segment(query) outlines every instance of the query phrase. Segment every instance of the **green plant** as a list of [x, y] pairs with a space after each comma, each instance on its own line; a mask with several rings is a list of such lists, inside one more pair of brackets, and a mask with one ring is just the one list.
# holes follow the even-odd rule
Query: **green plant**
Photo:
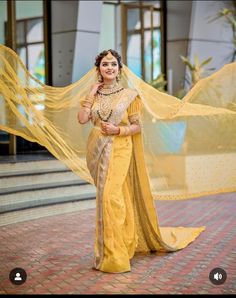
[[161, 74], [158, 75], [157, 78], [150, 82], [150, 85], [155, 88], [162, 92], [163, 92], [167, 91], [165, 89], [165, 87], [167, 83], [167, 81], [165, 79], [165, 75], [161, 73]]
[[[186, 57], [182, 56], [180, 56], [181, 59], [188, 69], [189, 73], [184, 79], [184, 82], [183, 82], [181, 87], [177, 92], [176, 96], [181, 99], [186, 95], [187, 91], [184, 87], [185, 80], [187, 82], [190, 87], [190, 89], [202, 78], [205, 73], [205, 65], [207, 65], [212, 60], [212, 56], [201, 62], [200, 63], [199, 59], [197, 55], [194, 55], [194, 63], [190, 63], [192, 62]], [[207, 70], [214, 70], [214, 68], [211, 68]]]
[[202, 77], [205, 71], [204, 66], [208, 64], [212, 59], [212, 56], [201, 62], [200, 63], [199, 59], [197, 55], [194, 55], [194, 63], [191, 63], [190, 61], [187, 57], [181, 56], [180, 57], [185, 65], [187, 66], [190, 74], [190, 80], [188, 79], [186, 79], [192, 88]]
[[231, 8], [225, 8], [221, 9], [213, 19], [209, 19], [211, 20], [208, 22], [212, 22], [220, 18], [224, 18], [230, 27], [231, 27], [232, 31], [233, 39], [232, 37], [233, 48], [234, 46], [231, 56], [231, 62], [234, 62], [236, 59], [236, 1], [232, 1], [231, 4]]

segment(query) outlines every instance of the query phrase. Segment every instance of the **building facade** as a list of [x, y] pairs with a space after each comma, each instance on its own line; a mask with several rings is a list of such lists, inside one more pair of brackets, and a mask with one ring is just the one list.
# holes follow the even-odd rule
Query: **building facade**
[[[123, 61], [134, 73], [148, 82], [155, 80], [160, 74], [164, 74], [167, 84], [166, 91], [175, 95], [183, 82], [187, 72], [186, 67], [180, 58], [181, 55], [187, 57], [191, 60], [198, 54], [200, 62], [212, 56], [210, 67], [212, 71], [216, 71], [231, 60], [233, 48], [232, 37], [232, 30], [223, 18], [212, 21], [224, 7], [232, 7], [232, 1], [124, 1], [56, 1], [52, 0], [26, 1], [12, 1], [2, 0], [0, 4], [0, 43], [8, 46], [17, 52], [29, 71], [43, 83], [55, 86], [66, 86], [78, 80], [89, 70], [93, 67], [95, 56], [104, 49], [114, 49], [122, 54]], [[19, 137], [0, 131], [0, 155], [19, 154], [23, 153], [45, 151], [45, 148], [37, 144], [29, 142]], [[4, 119], [6, 111], [2, 109], [0, 116]], [[38, 106], [39, 110], [44, 106]]]

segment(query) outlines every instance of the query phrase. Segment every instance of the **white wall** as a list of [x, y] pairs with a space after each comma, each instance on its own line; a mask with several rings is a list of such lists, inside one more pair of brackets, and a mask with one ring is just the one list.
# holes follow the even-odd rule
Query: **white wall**
[[193, 1], [192, 10], [192, 15], [189, 39], [188, 54], [191, 59], [193, 58], [194, 54], [198, 54], [201, 61], [206, 59], [209, 57], [213, 58], [211, 62], [206, 66], [208, 67], [215, 68], [216, 71], [225, 64], [230, 62], [231, 55], [233, 46], [231, 41], [232, 37], [232, 32], [230, 28], [226, 23], [223, 18], [216, 20], [213, 22], [209, 22], [210, 19], [214, 18], [221, 9], [228, 6], [231, 1]]
[[175, 94], [180, 89], [180, 85], [186, 73], [186, 69], [179, 55], [188, 56], [193, 63], [194, 53], [199, 56], [200, 62], [210, 57], [214, 58], [205, 68], [214, 68], [214, 71], [209, 71], [204, 75], [209, 75], [220, 68], [225, 64], [230, 62], [229, 58], [232, 51], [232, 45], [231, 41], [232, 37], [232, 33], [230, 28], [221, 18], [211, 23], [208, 21], [216, 15], [220, 10], [232, 1], [167, 1], [167, 68], [173, 69], [173, 93]]

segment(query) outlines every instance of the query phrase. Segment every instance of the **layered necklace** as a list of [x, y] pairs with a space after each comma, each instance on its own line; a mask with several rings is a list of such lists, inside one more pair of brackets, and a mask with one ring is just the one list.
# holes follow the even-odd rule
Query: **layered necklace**
[[119, 85], [117, 83], [113, 85], [105, 85], [105, 83], [101, 89], [97, 91], [98, 95], [98, 99], [99, 105], [97, 110], [97, 114], [101, 121], [108, 122], [113, 112], [112, 107], [112, 102], [114, 98], [113, 95], [118, 93], [122, 91], [124, 88]]

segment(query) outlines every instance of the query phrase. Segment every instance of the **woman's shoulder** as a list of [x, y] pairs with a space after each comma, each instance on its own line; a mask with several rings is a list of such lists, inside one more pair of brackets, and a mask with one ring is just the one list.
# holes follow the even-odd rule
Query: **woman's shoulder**
[[138, 94], [137, 90], [132, 88], [124, 88], [124, 91], [129, 95], [133, 97], [136, 97]]

